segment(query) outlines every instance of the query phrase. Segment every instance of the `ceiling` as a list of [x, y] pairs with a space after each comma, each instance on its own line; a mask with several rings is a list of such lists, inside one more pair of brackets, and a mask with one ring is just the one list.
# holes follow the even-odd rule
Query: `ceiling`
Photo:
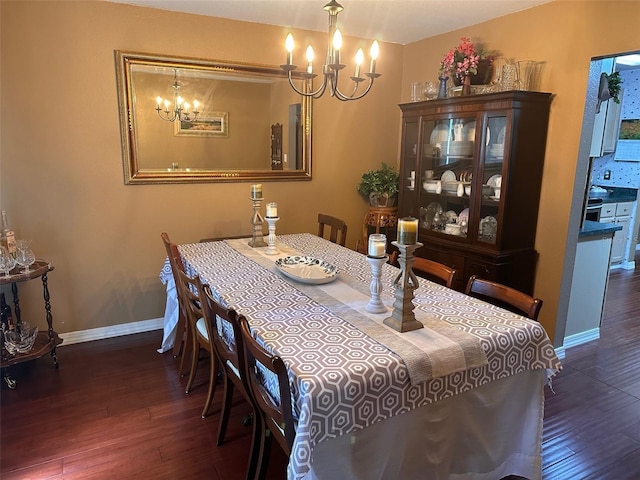
[[[340, 0], [344, 10], [338, 17], [343, 34], [401, 44], [405, 44], [479, 23], [549, 2], [554, 0]], [[115, 2], [189, 13], [288, 27], [319, 31], [327, 31], [327, 15], [322, 8], [329, 0], [107, 0]]]

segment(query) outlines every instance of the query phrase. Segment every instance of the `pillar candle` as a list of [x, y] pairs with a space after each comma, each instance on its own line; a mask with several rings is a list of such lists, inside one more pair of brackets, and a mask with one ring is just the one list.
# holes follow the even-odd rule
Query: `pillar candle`
[[277, 208], [277, 204], [275, 203], [268, 203], [266, 206], [266, 217], [270, 218], [274, 218], [278, 217]]
[[418, 219], [411, 217], [406, 217], [398, 220], [397, 231], [397, 240], [399, 244], [404, 245], [412, 245], [417, 243], [418, 223]]
[[251, 187], [251, 198], [254, 199], [258, 199], [262, 198], [262, 184], [252, 184]]
[[368, 255], [371, 257], [381, 258], [385, 256], [386, 252], [386, 235], [382, 234], [372, 234], [369, 236], [368, 247]]

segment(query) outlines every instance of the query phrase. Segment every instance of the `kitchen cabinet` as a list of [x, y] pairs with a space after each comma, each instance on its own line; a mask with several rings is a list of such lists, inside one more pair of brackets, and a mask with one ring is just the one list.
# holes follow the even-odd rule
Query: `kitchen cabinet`
[[601, 223], [613, 223], [622, 227], [622, 229], [615, 232], [612, 243], [611, 251], [610, 264], [616, 264], [625, 261], [626, 253], [628, 249], [629, 234], [633, 209], [633, 202], [622, 202], [620, 203], [607, 203], [603, 204], [600, 220]]
[[[601, 157], [615, 152], [618, 140], [621, 120], [621, 111], [623, 90], [619, 95], [620, 103], [616, 103], [613, 99], [609, 99], [601, 104], [600, 111], [595, 114], [590, 151], [590, 157]], [[613, 58], [603, 60], [602, 67], [602, 73], [612, 74], [614, 65]]]
[[532, 294], [537, 254], [534, 249], [542, 174], [546, 142], [551, 94], [539, 92], [511, 91], [490, 94], [448, 98], [400, 105], [403, 117], [400, 170], [399, 216], [411, 216], [419, 219], [419, 241], [425, 245], [416, 251], [417, 255], [443, 263], [459, 271], [454, 288], [462, 290], [472, 274], [508, 285]]

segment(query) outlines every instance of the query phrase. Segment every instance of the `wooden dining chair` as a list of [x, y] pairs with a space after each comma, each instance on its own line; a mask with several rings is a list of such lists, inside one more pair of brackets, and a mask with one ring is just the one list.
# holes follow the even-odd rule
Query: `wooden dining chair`
[[469, 278], [465, 294], [475, 297], [537, 321], [538, 315], [543, 303], [541, 299], [533, 297], [511, 287], [506, 286], [499, 283], [479, 278], [475, 274]]
[[412, 267], [415, 273], [419, 276], [443, 285], [451, 289], [456, 276], [457, 270], [449, 267], [441, 263], [420, 257], [414, 256]]
[[190, 359], [191, 351], [191, 338], [186, 320], [186, 313], [183, 306], [179, 286], [180, 280], [178, 274], [179, 271], [184, 272], [184, 268], [180, 254], [177, 245], [171, 242], [167, 233], [162, 231], [161, 238], [165, 247], [171, 268], [177, 293], [178, 307], [178, 320], [176, 326], [176, 336], [172, 353], [175, 358], [182, 355], [179, 368], [180, 375], [185, 375], [184, 369]]
[[348, 227], [344, 221], [338, 218], [320, 213], [318, 216], [318, 236], [324, 238], [324, 233], [325, 227], [329, 227], [329, 240], [334, 243], [345, 246]]
[[[254, 441], [258, 442], [259, 448], [255, 449], [257, 457], [255, 479], [263, 479], [267, 469], [271, 444], [271, 438], [275, 438], [287, 456], [290, 456], [295, 435], [295, 425], [293, 417], [289, 379], [286, 367], [281, 358], [267, 351], [253, 336], [245, 317], [239, 315], [239, 322], [245, 349], [244, 367], [257, 414], [255, 420]], [[275, 399], [265, 386], [264, 374], [273, 375], [277, 382], [279, 399]]]
[[[199, 296], [202, 302], [202, 311], [204, 320], [210, 327], [212, 343], [215, 354], [221, 367], [224, 390], [222, 408], [216, 445], [223, 445], [231, 409], [235, 387], [239, 390], [253, 410], [253, 417], [256, 417], [256, 410], [244, 367], [245, 363], [244, 357], [245, 351], [237, 312], [233, 309], [224, 307], [214, 299], [209, 285], [203, 285], [200, 281], [196, 280]], [[246, 478], [253, 478], [255, 474], [259, 446], [254, 432]], [[256, 428], [255, 420], [252, 427]]]
[[209, 378], [208, 391], [201, 417], [205, 418], [211, 405], [216, 386], [216, 380], [218, 369], [218, 361], [212, 343], [213, 334], [210, 322], [205, 321], [201, 298], [198, 292], [203, 288], [199, 277], [189, 277], [184, 271], [178, 271], [183, 304], [185, 309], [187, 322], [192, 340], [193, 345], [191, 359], [191, 366], [185, 391], [188, 395], [191, 390], [197, 371], [201, 350], [207, 351], [209, 360]]

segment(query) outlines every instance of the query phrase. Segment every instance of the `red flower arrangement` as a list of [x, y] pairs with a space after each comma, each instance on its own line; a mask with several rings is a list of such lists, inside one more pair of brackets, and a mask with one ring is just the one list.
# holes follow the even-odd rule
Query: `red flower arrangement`
[[461, 79], [469, 75], [476, 74], [479, 60], [481, 55], [476, 52], [474, 45], [468, 37], [462, 37], [461, 42], [456, 48], [448, 52], [442, 60], [440, 64], [439, 72], [441, 77], [451, 75]]

